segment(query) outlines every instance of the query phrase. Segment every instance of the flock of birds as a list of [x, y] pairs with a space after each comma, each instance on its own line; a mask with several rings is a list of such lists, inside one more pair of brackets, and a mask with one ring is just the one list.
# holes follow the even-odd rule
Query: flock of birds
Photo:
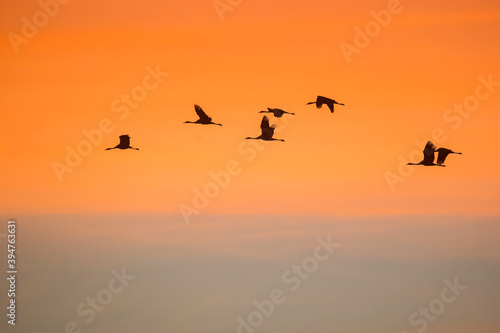
[[[440, 166], [444, 167], [444, 161], [449, 154], [463, 154], [446, 148], [438, 148], [430, 141], [428, 141], [423, 151], [424, 156], [423, 160], [418, 163], [408, 163], [407, 165]], [[264, 116], [261, 122], [261, 134], [257, 137], [248, 137], [245, 139], [252, 139], [268, 141], [283, 141], [285, 140], [273, 138], [274, 135], [275, 125], [270, 125], [268, 116]], [[194, 106], [199, 119], [195, 121], [185, 121], [185, 123], [222, 126], [222, 124], [213, 122], [211, 117], [207, 115], [199, 105]], [[344, 104], [327, 97], [321, 96], [317, 96], [316, 101], [310, 102], [305, 105], [314, 104], [319, 110], [325, 104], [330, 110], [332, 114], [334, 111], [334, 105], [336, 104], [344, 106]], [[130, 147], [130, 135], [119, 135], [120, 143], [114, 147], [107, 148], [106, 150], [117, 149], [130, 149], [139, 150], [139, 148]], [[288, 112], [278, 108], [268, 108], [268, 110], [258, 112], [261, 113], [272, 113], [276, 118], [280, 118], [285, 114], [295, 115], [294, 113]], [[437, 163], [434, 163], [435, 157], [435, 152], [438, 152]]]
[[[424, 159], [418, 163], [409, 163], [406, 165], [413, 165], [436, 166], [446, 166], [443, 164], [446, 158], [450, 154], [463, 154], [460, 152], [455, 152], [449, 149], [445, 148], [440, 148], [436, 149], [436, 146], [430, 141], [428, 141], [423, 151], [424, 155]], [[437, 163], [434, 163], [435, 157], [435, 152], [439, 152], [438, 153]]]

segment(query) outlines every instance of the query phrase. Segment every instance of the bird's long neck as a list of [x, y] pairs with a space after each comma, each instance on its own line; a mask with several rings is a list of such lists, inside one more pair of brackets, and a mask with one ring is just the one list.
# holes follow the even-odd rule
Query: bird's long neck
[[195, 123], [197, 122], [190, 121], [186, 121], [183, 123]]

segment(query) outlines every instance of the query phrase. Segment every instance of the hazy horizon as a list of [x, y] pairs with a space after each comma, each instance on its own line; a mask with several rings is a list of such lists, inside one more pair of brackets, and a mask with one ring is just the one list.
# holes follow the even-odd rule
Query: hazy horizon
[[[253, 301], [264, 302], [275, 288], [281, 290], [286, 300], [275, 307], [274, 312], [254, 331], [259, 332], [414, 332], [422, 325], [408, 322], [410, 315], [440, 297], [446, 280], [468, 287], [432, 322], [428, 322], [427, 332], [468, 332], [473, 327], [480, 327], [482, 332], [494, 332], [500, 324], [497, 314], [499, 303], [500, 250], [498, 243], [500, 228], [497, 218], [444, 217], [338, 218], [311, 216], [201, 216], [196, 223], [186, 225], [180, 217], [145, 214], [123, 215], [67, 215], [23, 216], [18, 218], [19, 292], [19, 314], [17, 328], [26, 331], [60, 332], [68, 322], [74, 321], [84, 332], [160, 332], [237, 332], [239, 317], [246, 318], [256, 309]], [[318, 262], [317, 268], [297, 286], [292, 273], [282, 276], [295, 265], [301, 265], [306, 258], [314, 256], [319, 238], [340, 244], [326, 260]], [[110, 303], [92, 317], [87, 297], [96, 298], [114, 276], [112, 270], [134, 277], [120, 293], [114, 294]], [[5, 295], [5, 285], [1, 285], [0, 292]]]

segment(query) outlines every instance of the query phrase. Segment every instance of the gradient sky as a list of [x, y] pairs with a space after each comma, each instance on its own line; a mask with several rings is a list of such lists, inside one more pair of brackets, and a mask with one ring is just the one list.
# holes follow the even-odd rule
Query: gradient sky
[[[235, 318], [248, 312], [253, 300], [262, 297], [279, 284], [279, 273], [314, 250], [316, 236], [334, 235], [346, 252], [340, 255], [338, 271], [329, 266], [296, 302], [290, 302], [271, 326], [262, 327], [262, 332], [331, 332], [331, 326], [340, 323], [337, 332], [408, 332], [408, 314], [438, 295], [444, 279], [460, 275], [476, 286], [469, 299], [428, 332], [498, 332], [498, 281], [500, 194], [499, 150], [500, 66], [500, 3], [496, 1], [326, 1], [245, 0], [220, 16], [212, 1], [70, 1], [56, 9], [53, 2], [21, 1], [0, 4], [0, 91], [3, 111], [0, 121], [0, 213], [3, 220], [18, 218], [26, 238], [23, 301], [65, 305], [54, 319], [34, 305], [26, 309], [33, 321], [25, 322], [27, 332], [38, 327], [51, 332], [60, 331], [78, 303], [107, 283], [111, 269], [124, 265], [144, 279], [88, 332], [126, 331], [134, 321], [149, 321], [146, 332], [235, 332]], [[245, 141], [244, 137], [260, 135], [261, 110], [274, 106], [296, 114], [269, 120], [277, 125], [275, 136], [286, 142]], [[426, 141], [464, 153], [447, 157], [446, 168], [402, 166], [408, 162], [420, 162]], [[121, 99], [139, 88], [154, 69], [165, 74], [142, 100], [129, 107]], [[197, 194], [215, 186], [213, 174], [225, 173], [229, 163], [238, 170], [204, 202]], [[89, 142], [84, 132], [98, 133], [87, 155], [68, 167], [68, 149], [75, 150]], [[329, 96], [346, 105], [336, 107], [334, 114], [307, 104], [319, 95]], [[223, 127], [183, 124], [197, 119], [193, 105], [198, 104]], [[43, 3], [50, 3], [54, 14], [34, 32], [23, 26], [39, 18]], [[104, 150], [117, 144], [121, 134], [131, 135], [131, 144], [141, 150]], [[196, 210], [187, 224], [179, 209]], [[383, 296], [390, 305], [370, 314]], [[56, 173], [53, 165], [66, 165], [72, 172]], [[347, 307], [330, 304], [329, 293]], [[89, 281], [79, 280], [84, 272], [93, 272]], [[209, 308], [221, 303], [220, 317]], [[352, 297], [361, 287], [369, 296]], [[375, 20], [375, 16], [387, 18], [382, 27]], [[363, 38], [358, 33], [377, 26]], [[110, 130], [96, 130], [106, 121]], [[25, 38], [23, 43], [13, 44], [13, 38]], [[171, 321], [161, 321], [162, 309]], [[150, 303], [146, 312], [137, 304]], [[346, 47], [357, 49], [346, 57]], [[161, 288], [166, 273], [168, 289]], [[157, 297], [171, 297], [163, 304]], [[339, 322], [328, 319], [333, 312]], [[315, 299], [316, 309], [307, 308]], [[66, 293], [56, 292], [61, 285]]]
[[[208, 172], [222, 170], [230, 160], [237, 160], [243, 170], [204, 211], [212, 213], [315, 213], [338, 215], [365, 213], [369, 214], [434, 213], [498, 214], [500, 192], [495, 144], [498, 140], [498, 90], [492, 93], [466, 118], [446, 111], [475, 93], [480, 76], [500, 81], [498, 44], [500, 5], [493, 1], [470, 2], [400, 2], [401, 13], [393, 15], [389, 24], [347, 63], [340, 46], [343, 42], [355, 46], [356, 27], [363, 28], [374, 19], [371, 13], [388, 9], [384, 1], [336, 2], [245, 1], [226, 13], [221, 22], [211, 1], [166, 2], [162, 1], [103, 3], [95, 1], [73, 2], [61, 6], [57, 15], [15, 53], [6, 35], [11, 32], [21, 35], [22, 17], [30, 18], [41, 9], [34, 0], [3, 5], [0, 27], [3, 34], [1, 58], [2, 119], [1, 130], [2, 177], [1, 209], [20, 213], [59, 212], [178, 212], [179, 203], [191, 203], [194, 188], [202, 189], [211, 179]], [[450, 156], [446, 168], [416, 168], [411, 176], [391, 187], [386, 180], [387, 171], [398, 176], [399, 156], [418, 162], [423, 145], [437, 127], [443, 130], [445, 140], [434, 143], [465, 153], [461, 156]], [[280, 107], [297, 114], [286, 118], [287, 124], [271, 118], [280, 127], [276, 136], [286, 139], [285, 143], [272, 142], [251, 161], [237, 149], [245, 137], [259, 135], [260, 111], [268, 107]], [[60, 183], [52, 167], [53, 162], [65, 163], [68, 146], [74, 149], [86, 138], [81, 131], [96, 129], [103, 118], [109, 118], [114, 126], [71, 173], [64, 173]], [[149, 65], [170, 75], [122, 120], [121, 113], [113, 112], [112, 102], [142, 82]], [[333, 114], [304, 105], [320, 93], [347, 104]], [[195, 120], [195, 102], [224, 127], [206, 127], [182, 124], [186, 120]], [[140, 151], [103, 151], [117, 143], [119, 134], [129, 134]]]

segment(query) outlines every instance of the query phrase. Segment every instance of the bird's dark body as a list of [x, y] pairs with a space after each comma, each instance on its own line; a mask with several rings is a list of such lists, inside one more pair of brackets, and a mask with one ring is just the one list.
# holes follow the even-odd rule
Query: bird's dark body
[[195, 109], [196, 112], [199, 118], [196, 122], [187, 121], [184, 123], [190, 123], [206, 125], [217, 125], [222, 126], [222, 124], [212, 122], [212, 118], [207, 115], [199, 105], [194, 105]]
[[273, 113], [273, 115], [277, 118], [281, 118], [284, 114], [288, 114], [295, 115], [294, 113], [287, 112], [281, 109], [277, 108], [268, 108], [268, 111], [261, 111], [258, 113]]
[[446, 158], [449, 154], [453, 154], [453, 153], [457, 154], [461, 154], [462, 153], [452, 151], [452, 150], [445, 148], [438, 148], [436, 151], [438, 152], [437, 165], [443, 165], [444, 162]]
[[334, 111], [334, 105], [336, 104], [344, 106], [344, 104], [338, 102], [332, 99], [322, 96], [317, 96], [316, 101], [307, 103], [308, 104], [315, 104], [318, 109], [319, 109], [325, 104], [328, 106], [332, 114]]
[[117, 146], [109, 148], [105, 149], [107, 150], [116, 149], [130, 149], [139, 150], [138, 148], [134, 148], [130, 146], [130, 136], [128, 135], [121, 135], [119, 136], [120, 142]]
[[248, 137], [245, 139], [258, 139], [268, 141], [285, 141], [282, 139], [277, 139], [273, 138], [275, 127], [275, 125], [270, 126], [268, 117], [264, 116], [261, 122], [261, 135], [257, 137], [254, 138]]

